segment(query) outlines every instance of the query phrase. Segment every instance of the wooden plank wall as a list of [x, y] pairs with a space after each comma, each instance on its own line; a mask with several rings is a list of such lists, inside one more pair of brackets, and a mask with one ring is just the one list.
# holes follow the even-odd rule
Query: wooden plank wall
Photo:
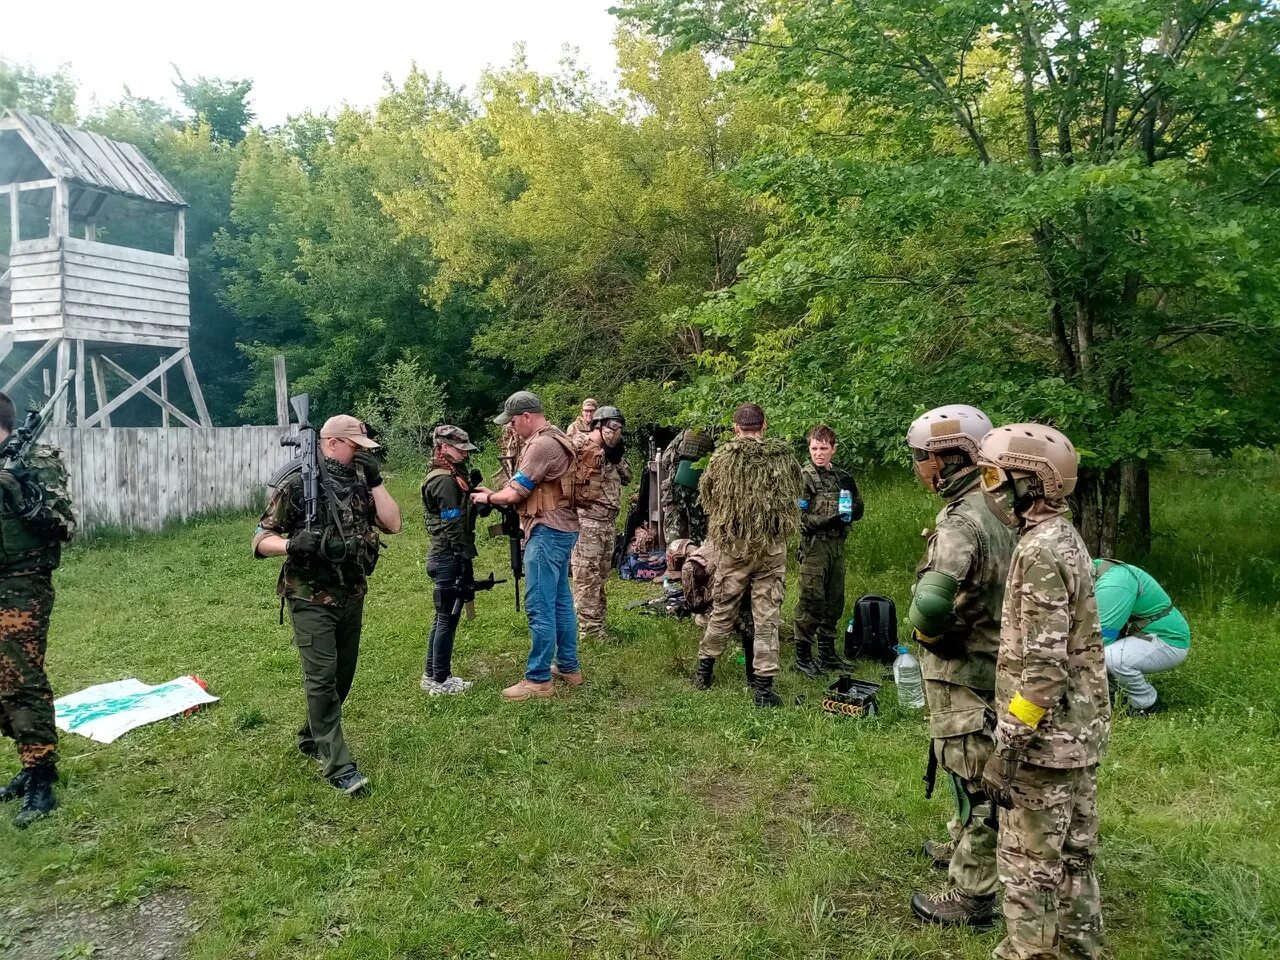
[[246, 508], [261, 496], [271, 475], [294, 454], [279, 443], [291, 430], [272, 425], [214, 428], [51, 428], [41, 439], [61, 449], [70, 475], [71, 491], [82, 533], [104, 525], [130, 530], [156, 530], [169, 521], [183, 521], [199, 513]]

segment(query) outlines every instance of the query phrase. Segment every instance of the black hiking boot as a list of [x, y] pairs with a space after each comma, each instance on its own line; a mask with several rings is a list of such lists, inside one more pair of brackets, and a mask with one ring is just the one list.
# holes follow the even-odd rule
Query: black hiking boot
[[57, 801], [53, 791], [57, 777], [56, 770], [51, 764], [30, 769], [21, 807], [14, 820], [15, 827], [22, 829], [52, 813], [57, 806]]
[[950, 840], [941, 842], [926, 838], [922, 848], [924, 855], [932, 864], [936, 868], [944, 870], [949, 869], [955, 846], [954, 841]]
[[297, 749], [302, 755], [314, 760], [319, 760], [319, 749], [314, 740], [299, 740], [297, 744]]
[[819, 640], [817, 663], [822, 670], [835, 671], [848, 671], [853, 669], [854, 664], [846, 660], [835, 651], [835, 641], [831, 639]]
[[699, 658], [697, 667], [691, 681], [695, 689], [706, 690], [710, 688], [714, 681], [714, 674], [715, 658]]
[[796, 658], [793, 666], [794, 670], [808, 677], [816, 679], [822, 677], [823, 671], [819, 664], [813, 657], [812, 644], [808, 641], [796, 640], [795, 644], [796, 652]]
[[911, 909], [916, 916], [925, 922], [943, 925], [966, 925], [982, 930], [990, 929], [995, 923], [996, 895], [970, 896], [953, 887], [938, 895], [931, 895], [918, 892], [914, 893], [911, 900]]
[[773, 691], [773, 677], [765, 677], [757, 676], [753, 684], [753, 701], [755, 706], [759, 708], [779, 707], [783, 704], [781, 697]]
[[0, 788], [0, 803], [19, 799], [25, 795], [29, 779], [29, 771], [24, 767], [9, 783]]

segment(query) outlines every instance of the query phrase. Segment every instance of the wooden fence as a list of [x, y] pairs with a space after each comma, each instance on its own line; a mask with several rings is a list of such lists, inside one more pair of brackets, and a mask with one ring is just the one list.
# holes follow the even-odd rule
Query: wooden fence
[[203, 512], [246, 508], [262, 495], [269, 477], [293, 454], [279, 443], [291, 430], [275, 426], [246, 426], [219, 428], [52, 428], [41, 439], [61, 449], [70, 475], [70, 487], [82, 533], [104, 525], [133, 530], [155, 530], [172, 520], [184, 520]]

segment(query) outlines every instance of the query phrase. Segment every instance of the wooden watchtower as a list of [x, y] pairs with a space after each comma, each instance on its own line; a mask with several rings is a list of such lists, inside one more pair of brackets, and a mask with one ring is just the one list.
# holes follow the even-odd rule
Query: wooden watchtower
[[[159, 405], [164, 427], [173, 419], [188, 426], [212, 426], [190, 355], [188, 265], [185, 255], [185, 200], [134, 146], [11, 109], [0, 115], [0, 204], [7, 191], [9, 238], [7, 257], [0, 244], [0, 361], [18, 365], [2, 389], [37, 396], [40, 387], [23, 388], [52, 364], [59, 380], [75, 368], [74, 421], [69, 421], [69, 399], [65, 393], [56, 410], [55, 425], [111, 426], [111, 415], [140, 394]], [[198, 421], [170, 401], [167, 373], [180, 364]], [[149, 369], [140, 375], [129, 371], [143, 360]], [[93, 400], [87, 396], [86, 375], [92, 376]], [[108, 383], [115, 380], [120, 390], [109, 397]]]

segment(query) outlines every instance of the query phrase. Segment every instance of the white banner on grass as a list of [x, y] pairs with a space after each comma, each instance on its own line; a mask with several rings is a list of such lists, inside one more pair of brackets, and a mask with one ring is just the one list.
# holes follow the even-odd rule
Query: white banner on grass
[[134, 678], [97, 685], [55, 700], [56, 724], [59, 729], [82, 735], [100, 743], [110, 743], [132, 729], [179, 714], [195, 706], [216, 702], [219, 698], [211, 695], [191, 676], [184, 676], [158, 686], [149, 686]]

